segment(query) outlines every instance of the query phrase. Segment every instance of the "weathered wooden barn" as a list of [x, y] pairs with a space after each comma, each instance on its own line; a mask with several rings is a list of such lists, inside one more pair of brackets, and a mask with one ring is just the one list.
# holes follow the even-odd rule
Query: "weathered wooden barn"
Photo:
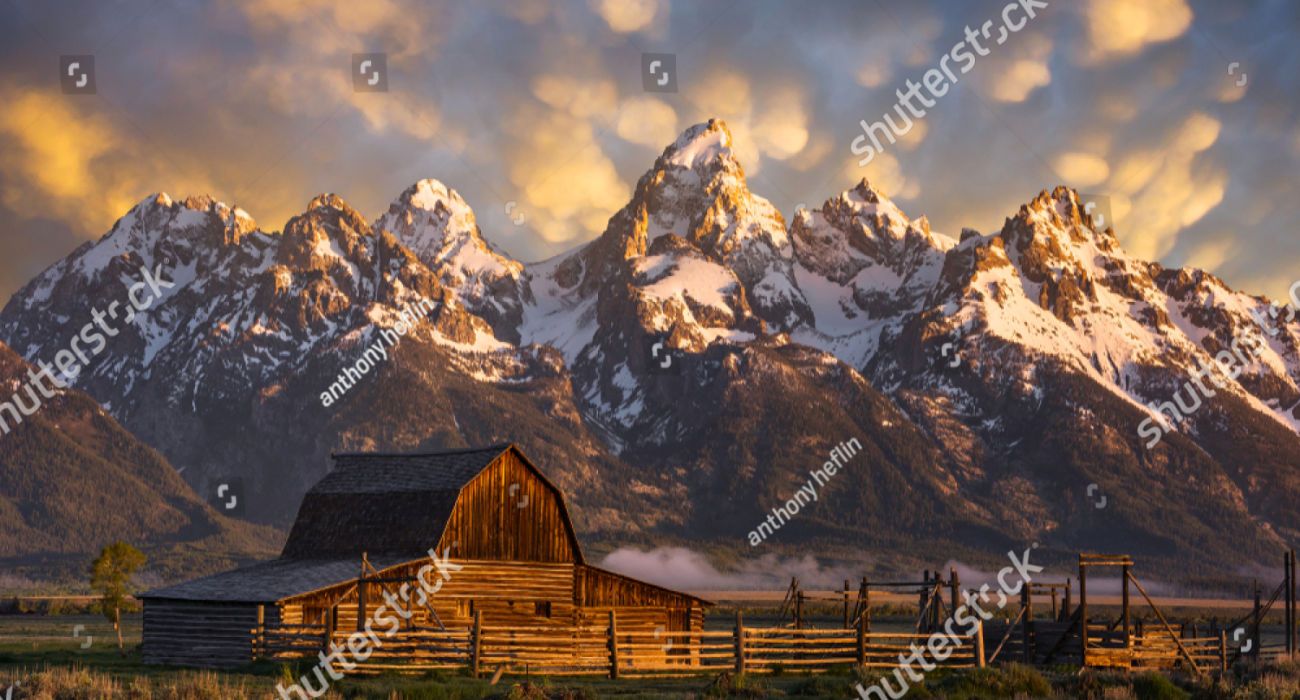
[[450, 561], [459, 567], [423, 605], [408, 603], [403, 611], [406, 628], [468, 631], [477, 617], [492, 624], [531, 629], [606, 624], [615, 612], [620, 630], [690, 633], [702, 630], [705, 600], [610, 572], [586, 562], [561, 493], [515, 445], [505, 444], [491, 447], [412, 454], [372, 453], [334, 455], [335, 468], [307, 493], [279, 559], [144, 593], [143, 655], [146, 662], [208, 666], [233, 666], [252, 661], [256, 642], [270, 630], [289, 629], [318, 633], [323, 640], [358, 629], [403, 584], [418, 586], [417, 573], [430, 562], [430, 551], [450, 553]]

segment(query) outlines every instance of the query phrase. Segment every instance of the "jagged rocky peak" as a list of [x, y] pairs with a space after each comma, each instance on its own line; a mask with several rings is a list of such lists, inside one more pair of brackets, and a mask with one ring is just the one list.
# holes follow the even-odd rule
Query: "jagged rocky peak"
[[461, 304], [488, 321], [498, 336], [518, 341], [518, 327], [522, 319], [522, 306], [530, 294], [522, 280], [524, 265], [493, 248], [483, 237], [472, 209], [459, 193], [435, 179], [423, 179], [408, 187], [374, 223], [375, 230], [390, 233], [432, 271], [437, 279], [454, 291]]
[[771, 203], [749, 191], [742, 168], [732, 153], [733, 136], [722, 120], [714, 119], [688, 128], [657, 159], [653, 168], [640, 178], [632, 200], [612, 218], [606, 231], [584, 254], [583, 281], [586, 290], [598, 289], [609, 279], [625, 277], [628, 261], [645, 256], [658, 239], [672, 234], [680, 238], [712, 260], [731, 269], [742, 282], [756, 313], [779, 328], [789, 328], [812, 317], [793, 277], [793, 255], [783, 218]]
[[521, 264], [496, 250], [483, 237], [472, 208], [457, 191], [434, 179], [422, 179], [404, 190], [375, 223], [376, 230], [390, 231], [423, 262], [436, 272], [446, 267], [467, 277], [474, 277], [480, 273], [517, 275], [522, 268]]
[[801, 210], [790, 225], [795, 257], [807, 269], [839, 284], [846, 284], [864, 269], [876, 265], [883, 265], [901, 276], [954, 246], [955, 242], [932, 232], [925, 216], [912, 221], [879, 189], [863, 178], [855, 187], [829, 199], [817, 210]]

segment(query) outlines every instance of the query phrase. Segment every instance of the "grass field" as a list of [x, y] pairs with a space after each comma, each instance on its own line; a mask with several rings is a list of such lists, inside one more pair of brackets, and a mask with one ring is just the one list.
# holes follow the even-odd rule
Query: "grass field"
[[[210, 672], [143, 665], [138, 652], [141, 616], [132, 614], [124, 620], [125, 655], [119, 654], [111, 626], [103, 617], [86, 615], [0, 615], [0, 699], [12, 685], [14, 699], [87, 700], [95, 698], [277, 698], [276, 683], [297, 675], [283, 665], [264, 663], [231, 672]], [[788, 673], [758, 677], [699, 677], [680, 679], [630, 680], [504, 677], [495, 684], [461, 675], [410, 677], [392, 676], [341, 680], [323, 697], [392, 699], [555, 698], [649, 698], [670, 699], [736, 697], [857, 698], [854, 683], [875, 680], [846, 667], [836, 672], [807, 675]], [[1222, 679], [1154, 676], [1085, 672], [1068, 666], [1036, 670], [1017, 666], [977, 671], [932, 673], [907, 696], [918, 698], [1086, 697], [1099, 698], [1293, 698], [1300, 694], [1300, 663], [1272, 669], [1230, 674]]]

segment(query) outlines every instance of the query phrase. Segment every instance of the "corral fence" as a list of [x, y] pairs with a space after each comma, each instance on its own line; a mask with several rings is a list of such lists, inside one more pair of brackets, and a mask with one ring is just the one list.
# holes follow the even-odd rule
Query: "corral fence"
[[[620, 629], [615, 614], [601, 625], [493, 626], [479, 612], [472, 629], [450, 630], [431, 628], [400, 629], [389, 635], [377, 631], [378, 646], [369, 642], [361, 653], [342, 651], [351, 665], [335, 663], [334, 668], [352, 674], [372, 674], [390, 671], [422, 672], [437, 670], [467, 669], [475, 675], [500, 671], [518, 674], [607, 676], [613, 678], [684, 675], [729, 671], [766, 673], [781, 670], [817, 671], [857, 665], [876, 668], [893, 668], [914, 646], [925, 647], [933, 634], [868, 632], [862, 623], [855, 629], [803, 629], [747, 626], [739, 613], [732, 630], [649, 631]], [[254, 658], [281, 660], [312, 659], [327, 648], [326, 634], [319, 626], [283, 625], [253, 629]], [[926, 655], [945, 668], [969, 668], [985, 666], [983, 625], [945, 648], [942, 660]], [[332, 632], [330, 649], [360, 648], [365, 632]]]
[[[310, 659], [339, 647], [350, 663], [337, 666], [349, 674], [468, 669], [474, 674], [501, 672], [550, 675], [606, 675], [612, 678], [734, 672], [816, 671], [845, 666], [893, 669], [917, 647], [929, 647], [960, 603], [962, 589], [955, 570], [945, 582], [937, 570], [919, 582], [861, 582], [855, 599], [847, 580], [843, 592], [823, 600], [842, 605], [843, 626], [820, 630], [806, 626], [805, 603], [818, 599], [803, 592], [795, 579], [780, 612], [793, 618], [789, 623], [766, 627], [747, 626], [738, 612], [732, 630], [649, 631], [620, 624], [614, 612], [599, 624], [518, 626], [486, 621], [481, 611], [474, 614], [473, 626], [452, 629], [412, 626], [373, 636], [380, 643], [357, 648], [359, 632], [338, 631], [318, 625], [264, 624], [260, 608], [253, 636], [253, 659]], [[1014, 661], [1034, 665], [1076, 662], [1083, 666], [1125, 669], [1184, 668], [1199, 673], [1295, 657], [1300, 650], [1300, 603], [1296, 554], [1286, 551], [1282, 581], [1267, 597], [1256, 583], [1252, 610], [1240, 619], [1204, 628], [1171, 623], [1133, 573], [1134, 562], [1126, 555], [1079, 554], [1078, 603], [1070, 581], [1024, 585], [1016, 614], [983, 622], [957, 644], [925, 653], [926, 660], [947, 668], [967, 668]], [[871, 590], [889, 589], [917, 595], [917, 620], [905, 632], [872, 631]], [[1087, 587], [1089, 571], [1100, 568], [1120, 571], [1122, 601], [1118, 617], [1111, 620], [1090, 617]], [[1261, 631], [1264, 619], [1280, 602], [1285, 623], [1283, 643], [1265, 644]], [[1132, 617], [1131, 592], [1139, 594], [1153, 620]], [[1035, 617], [1035, 599], [1051, 604]]]

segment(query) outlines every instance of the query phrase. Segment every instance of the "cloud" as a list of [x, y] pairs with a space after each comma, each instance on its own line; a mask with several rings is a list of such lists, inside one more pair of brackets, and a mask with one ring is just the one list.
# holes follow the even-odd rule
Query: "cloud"
[[1118, 232], [1128, 251], [1139, 258], [1155, 260], [1172, 250], [1181, 232], [1199, 221], [1224, 199], [1229, 175], [1212, 159], [1197, 159], [1217, 141], [1221, 128], [1219, 121], [1203, 113], [1196, 113], [1187, 118], [1166, 140], [1163, 147], [1130, 156], [1107, 185], [1111, 190], [1132, 200], [1132, 207]]
[[1052, 50], [1052, 42], [1040, 35], [1029, 35], [1017, 44], [1018, 52], [1007, 59], [1004, 66], [980, 74], [983, 82], [988, 88], [989, 96], [1000, 102], [1013, 103], [1024, 102], [1036, 89], [1049, 85], [1052, 80], [1050, 61]]
[[82, 236], [97, 237], [149, 191], [161, 189], [164, 184], [182, 184], [178, 173], [169, 173], [166, 182], [157, 168], [158, 158], [98, 111], [78, 109], [84, 102], [75, 102], [61, 95], [11, 88], [0, 89], [0, 101], [7, 105], [0, 112], [0, 172], [4, 185], [0, 190], [0, 202], [11, 212], [26, 218], [57, 218], [71, 225]]
[[524, 135], [523, 140], [514, 147], [508, 167], [510, 181], [521, 191], [529, 213], [529, 223], [545, 241], [553, 243], [587, 239], [601, 233], [609, 217], [630, 199], [630, 189], [620, 178], [613, 163], [601, 148], [592, 124], [563, 112], [542, 113], [525, 107], [516, 113], [512, 121], [514, 133]]
[[655, 149], [660, 149], [673, 142], [679, 132], [676, 112], [671, 106], [661, 100], [650, 97], [633, 97], [624, 101], [617, 120], [616, 133], [624, 140]]
[[847, 159], [843, 175], [850, 185], [855, 184], [864, 177], [874, 186], [880, 189], [884, 194], [892, 199], [914, 199], [919, 196], [921, 189], [919, 181], [910, 179], [904, 174], [899, 161], [891, 152], [878, 153], [865, 167], [858, 166], [856, 157]]
[[656, 0], [590, 0], [589, 4], [614, 32], [625, 33], [642, 31], [652, 24], [660, 10], [660, 3]]
[[581, 79], [572, 75], [543, 74], [535, 77], [532, 82], [532, 89], [534, 96], [554, 108], [563, 110], [576, 117], [589, 118], [614, 112], [618, 99], [617, 89], [611, 81], [599, 78]]
[[1083, 60], [1084, 64], [1093, 64], [1117, 58], [1131, 56], [1149, 45], [1166, 41], [1179, 37], [1189, 29], [1193, 20], [1193, 12], [1185, 0], [1143, 0], [1136, 2], [1129, 0], [1089, 0], [1083, 6], [1088, 43]]
[[1230, 233], [1224, 232], [1213, 240], [1208, 240], [1197, 247], [1187, 259], [1185, 266], [1211, 271], [1217, 270], [1227, 259], [1237, 245]]
[[1078, 152], [1068, 152], [1057, 156], [1054, 162], [1054, 167], [1071, 186], [1078, 187], [1090, 187], [1106, 180], [1109, 175], [1109, 167], [1103, 158], [1088, 153]]

